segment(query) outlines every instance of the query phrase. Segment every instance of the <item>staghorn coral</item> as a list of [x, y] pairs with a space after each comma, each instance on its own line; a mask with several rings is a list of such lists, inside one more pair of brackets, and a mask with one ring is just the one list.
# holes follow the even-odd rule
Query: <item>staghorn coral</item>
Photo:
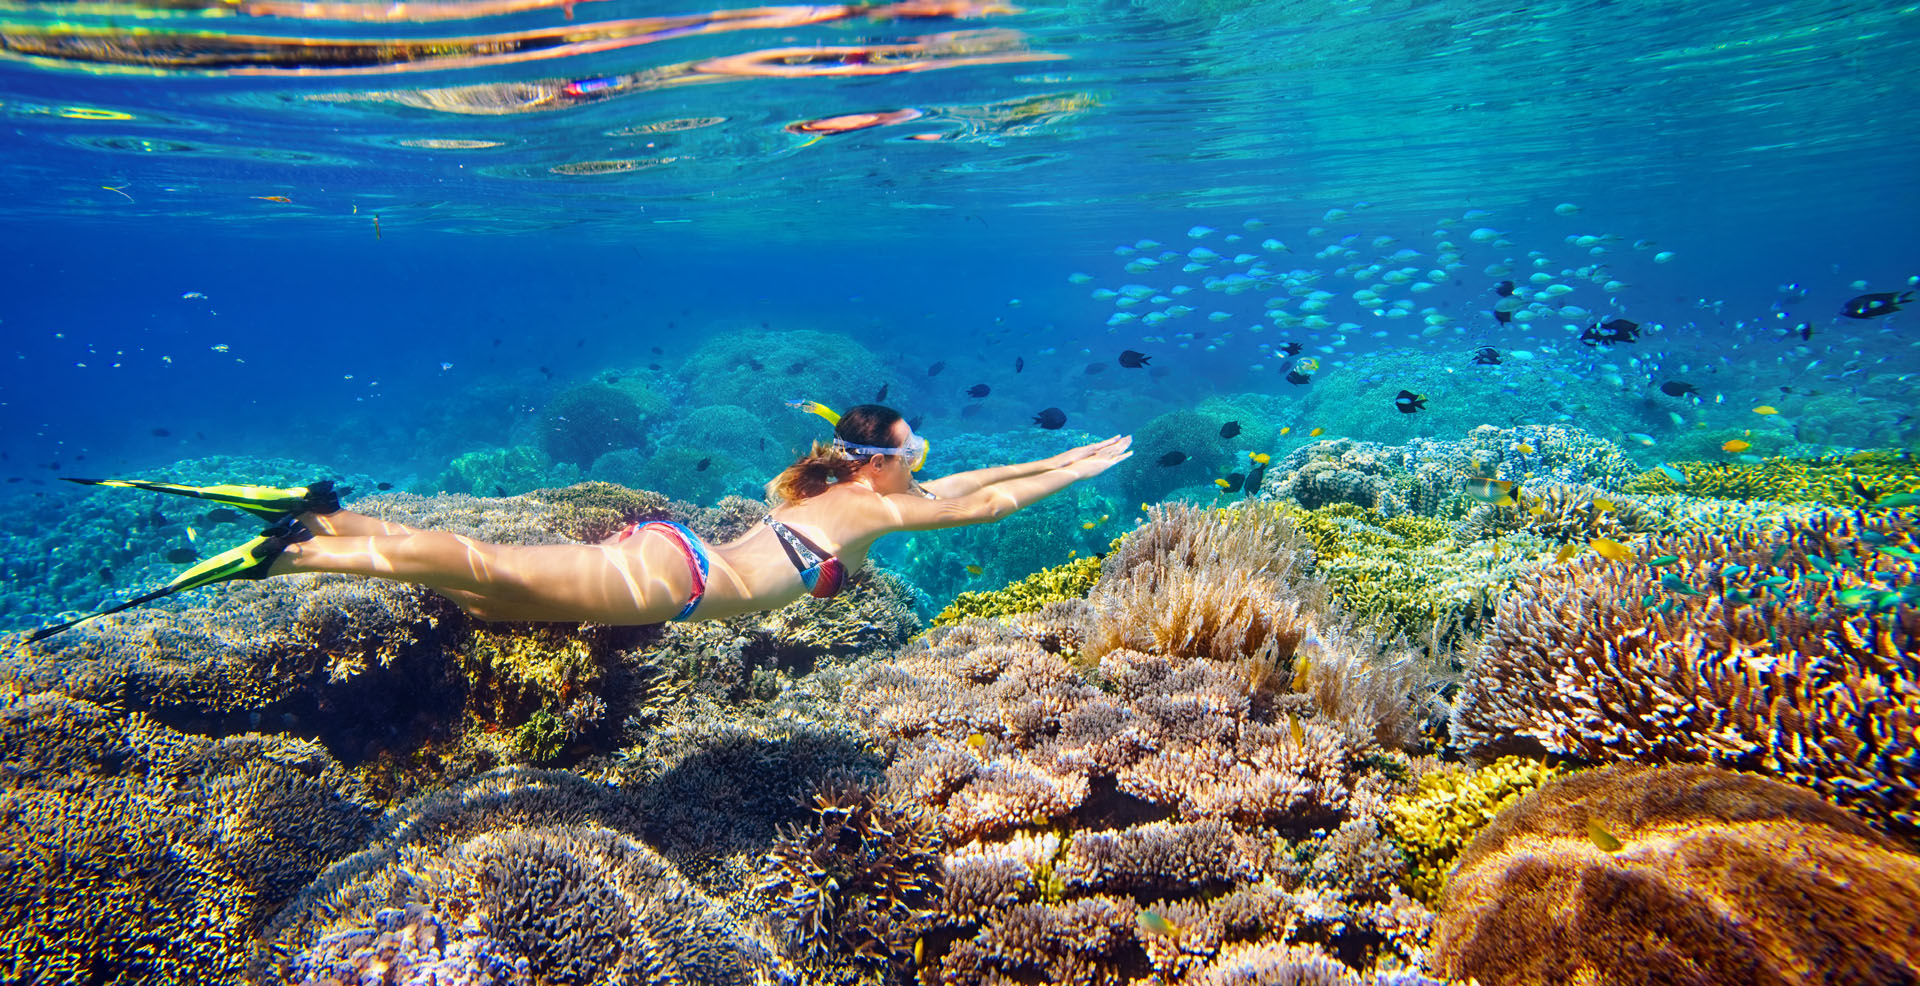
[[1670, 463], [1685, 475], [1686, 481], [1680, 484], [1657, 468], [1637, 475], [1622, 488], [1631, 493], [1660, 494], [1683, 493], [1693, 497], [1788, 502], [1809, 502], [1848, 508], [1867, 506], [1870, 500], [1862, 495], [1862, 489], [1876, 497], [1894, 493], [1920, 491], [1920, 469], [1910, 451], [1867, 451], [1849, 455], [1818, 458], [1771, 458], [1752, 464], [1700, 461]]
[[930, 925], [943, 890], [942, 843], [930, 814], [919, 806], [894, 804], [881, 798], [878, 791], [844, 778], [831, 778], [814, 793], [812, 822], [785, 833], [762, 858], [759, 896], [768, 901], [794, 951], [818, 972], [835, 952], [903, 977], [911, 973], [916, 941]]
[[1522, 531], [1559, 543], [1575, 542], [1584, 543], [1601, 536], [1625, 541], [1629, 536], [1660, 530], [1663, 525], [1658, 515], [1638, 501], [1589, 486], [1561, 483], [1529, 484], [1523, 488], [1522, 502], [1510, 505], [1482, 504], [1474, 509], [1459, 527], [1460, 540], [1482, 540]]
[[114, 716], [96, 705], [49, 693], [5, 697], [0, 713], [0, 862], [9, 877], [0, 887], [0, 966], [38, 982], [195, 983], [237, 979], [256, 933], [274, 911], [328, 861], [348, 851], [365, 836], [375, 813], [359, 788], [321, 747], [303, 741], [253, 735], [214, 741], [175, 732], [142, 715]]
[[[1829, 511], [1773, 527], [1655, 539], [1636, 561], [1620, 563], [1594, 557], [1541, 570], [1527, 594], [1505, 598], [1454, 711], [1454, 736], [1468, 748], [1492, 752], [1532, 748], [1591, 761], [1640, 760], [1706, 763], [1761, 771], [1802, 783], [1883, 823], [1910, 831], [1920, 824], [1919, 700], [1910, 683], [1920, 670], [1920, 590], [1910, 558], [1917, 548], [1913, 518], [1895, 513], [1857, 514]], [[1656, 569], [1645, 562], [1657, 555], [1675, 559]]]
[[1417, 789], [1392, 801], [1385, 814], [1386, 833], [1407, 860], [1403, 884], [1420, 901], [1430, 905], [1438, 901], [1454, 862], [1475, 835], [1506, 807], [1544, 783], [1567, 772], [1564, 768], [1519, 757], [1503, 757], [1475, 770], [1456, 766], [1425, 773], [1417, 779]]
[[628, 834], [639, 813], [622, 793], [560, 772], [496, 771], [454, 790], [417, 799], [390, 812], [377, 844], [332, 866], [274, 921], [255, 957], [250, 979], [257, 983], [356, 983], [374, 980], [420, 986], [435, 983], [496, 981], [568, 984], [770, 983], [778, 965], [766, 945], [683, 879], [670, 863]]
[[1708, 767], [1620, 765], [1551, 781], [1506, 810], [1473, 840], [1444, 896], [1434, 946], [1435, 966], [1448, 975], [1496, 986], [1590, 982], [1618, 983], [1885, 984], [1920, 979], [1920, 917], [1910, 905], [1920, 890], [1920, 859], [1802, 788]]
[[931, 626], [951, 625], [972, 617], [1004, 616], [1034, 611], [1052, 602], [1084, 597], [1100, 577], [1102, 561], [1099, 556], [1087, 556], [1037, 572], [1000, 589], [987, 592], [961, 592], [932, 621]]

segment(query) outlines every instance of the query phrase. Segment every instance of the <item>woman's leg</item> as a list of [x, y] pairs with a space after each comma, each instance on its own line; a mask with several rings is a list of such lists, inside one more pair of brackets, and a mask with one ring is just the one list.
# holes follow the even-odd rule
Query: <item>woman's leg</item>
[[395, 535], [418, 533], [417, 529], [341, 509], [327, 514], [306, 513], [298, 518], [301, 524], [316, 535], [343, 536]]
[[[497, 545], [446, 532], [414, 531], [402, 534], [317, 535], [310, 540], [289, 545], [272, 566], [269, 573], [328, 572], [374, 576], [422, 585], [442, 592], [478, 618], [551, 621], [590, 621], [629, 625], [664, 622], [676, 614], [691, 593], [692, 577], [676, 546], [654, 536], [626, 546], [578, 545], [511, 546]], [[336, 528], [384, 523], [356, 515]], [[347, 512], [314, 518], [323, 522]]]

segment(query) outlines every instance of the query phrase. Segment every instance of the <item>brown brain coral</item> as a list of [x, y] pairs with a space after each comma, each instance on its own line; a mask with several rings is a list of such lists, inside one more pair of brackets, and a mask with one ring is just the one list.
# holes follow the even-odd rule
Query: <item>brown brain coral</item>
[[1438, 970], [1490, 986], [1578, 983], [1639, 984], [1847, 984], [1857, 986], [1915, 982], [1920, 975], [1920, 860], [1842, 811], [1799, 788], [1714, 768], [1622, 765], [1551, 782], [1503, 813], [1471, 844], [1444, 897], [1434, 948]]
[[1770, 773], [1807, 785], [1880, 821], [1911, 830], [1920, 821], [1920, 696], [1911, 684], [1920, 672], [1920, 595], [1911, 561], [1916, 533], [1910, 518], [1827, 511], [1768, 530], [1697, 534], [1655, 541], [1630, 563], [1592, 557], [1540, 570], [1528, 592], [1504, 599], [1453, 716], [1456, 738], [1484, 754], [1539, 749], [1592, 761], [1633, 760], [1704, 762]]

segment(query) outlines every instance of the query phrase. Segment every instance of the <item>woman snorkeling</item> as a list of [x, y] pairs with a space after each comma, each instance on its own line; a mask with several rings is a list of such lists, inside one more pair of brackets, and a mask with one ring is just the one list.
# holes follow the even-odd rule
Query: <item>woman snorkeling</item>
[[[894, 532], [939, 529], [995, 521], [1130, 458], [1131, 436], [1117, 436], [1032, 462], [968, 471], [917, 484], [912, 475], [925, 462], [928, 446], [895, 410], [875, 404], [856, 405], [841, 416], [813, 402], [792, 402], [834, 422], [834, 437], [788, 467], [766, 487], [776, 506], [746, 534], [724, 545], [707, 545], [684, 526], [665, 520], [632, 525], [599, 544], [498, 545], [447, 532], [418, 530], [341, 509], [330, 481], [301, 488], [195, 487], [121, 480], [73, 480], [84, 483], [146, 489], [218, 501], [276, 524], [255, 540], [198, 564], [161, 589], [97, 614], [116, 612], [171, 593], [229, 580], [324, 572], [372, 576], [422, 585], [452, 600], [469, 614], [481, 620], [593, 622], [622, 626], [723, 618], [784, 606], [806, 593], [823, 598], [836, 594], [879, 537]], [[28, 640], [40, 640], [91, 616], [39, 629]]]

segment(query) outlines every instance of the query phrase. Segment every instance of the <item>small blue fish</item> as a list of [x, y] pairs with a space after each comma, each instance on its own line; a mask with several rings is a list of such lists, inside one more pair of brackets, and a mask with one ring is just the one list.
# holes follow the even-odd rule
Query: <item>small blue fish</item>
[[1834, 569], [1832, 564], [1826, 558], [1816, 555], [1809, 555], [1807, 561], [1815, 568], [1824, 573], [1831, 573]]
[[1657, 466], [1657, 470], [1664, 476], [1672, 482], [1683, 485], [1689, 482], [1688, 478], [1684, 472], [1670, 464], [1662, 463]]
[[1920, 560], [1920, 555], [1899, 546], [1882, 544], [1884, 545], [1876, 545], [1874, 550], [1883, 554], [1909, 561]]
[[1691, 596], [1705, 595], [1701, 591], [1694, 588], [1675, 573], [1669, 572], [1662, 575], [1660, 583], [1662, 587], [1678, 595]]
[[1830, 582], [1833, 577], [1825, 572], [1808, 572], [1803, 574], [1802, 578], [1806, 580], [1821, 582]]
[[1857, 539], [1870, 545], [1883, 545], [1891, 543], [1890, 538], [1886, 535], [1875, 531], [1868, 530], [1860, 532]]
[[1742, 575], [1749, 571], [1748, 567], [1743, 565], [1736, 564], [1725, 566], [1721, 571], [1722, 576], [1730, 578]]

